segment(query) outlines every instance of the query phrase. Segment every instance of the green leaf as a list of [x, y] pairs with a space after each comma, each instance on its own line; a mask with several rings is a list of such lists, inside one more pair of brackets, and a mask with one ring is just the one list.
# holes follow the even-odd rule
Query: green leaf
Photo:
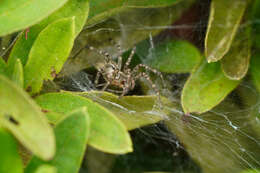
[[40, 96], [36, 98], [37, 103], [45, 110], [49, 110], [54, 112], [63, 113], [67, 113], [75, 109], [85, 106], [87, 107], [91, 122], [91, 128], [89, 142], [90, 145], [102, 151], [113, 153], [126, 153], [132, 151], [132, 145], [130, 137], [125, 127], [122, 122], [115, 117], [112, 113], [103, 107], [96, 103], [86, 98], [80, 96], [74, 95], [67, 93], [51, 93], [45, 94]]
[[[260, 26], [259, 22], [253, 22], [252, 26], [253, 30], [253, 39], [252, 37], [254, 44], [254, 46], [257, 46], [255, 47], [260, 48]], [[252, 15], [252, 21], [258, 21], [260, 18], [260, 0], [255, 0], [253, 4], [252, 11], [251, 9]]]
[[141, 0], [143, 1], [137, 0], [128, 0], [125, 4], [125, 6], [131, 7], [148, 8], [156, 8], [168, 6], [172, 5], [181, 1], [183, 0]]
[[[122, 121], [129, 131], [143, 126], [152, 124], [156, 123], [161, 120], [167, 118], [167, 111], [165, 110], [158, 110], [154, 109], [155, 105], [157, 104], [158, 100], [157, 96], [125, 96], [119, 99], [116, 95], [106, 92], [102, 92], [95, 91], [91, 92], [79, 92], [77, 93], [78, 95], [86, 97], [96, 102], [110, 110], [116, 116]], [[162, 104], [165, 104], [169, 105], [170, 101], [165, 98], [162, 97], [161, 100], [162, 100]]]
[[230, 47], [239, 25], [247, 5], [247, 1], [245, 0], [213, 0], [211, 3], [210, 15], [209, 20], [206, 37], [205, 40], [205, 54], [208, 62], [214, 62], [219, 60], [229, 51]]
[[260, 65], [260, 53], [259, 51], [257, 52], [252, 56], [250, 64], [250, 71], [253, 82], [255, 86], [258, 90], [260, 93], [260, 67], [259, 69]]
[[2, 0], [0, 3], [0, 36], [6, 35], [19, 30], [24, 29], [38, 22], [44, 18], [48, 16], [56, 10], [63, 6], [66, 2], [68, 0], [57, 0], [53, 1], [45, 0], [36, 0], [32, 1], [24, 0], [18, 0], [14, 1], [6, 0]]
[[75, 16], [75, 37], [76, 37], [83, 27], [87, 18], [89, 9], [89, 1], [87, 0], [69, 0], [64, 6], [57, 11], [53, 13], [47, 18], [38, 24], [33, 26], [29, 29], [28, 36], [26, 40], [25, 33], [25, 32], [19, 36], [19, 37], [11, 51], [8, 61], [9, 71], [9, 73], [12, 73], [13, 67], [16, 61], [16, 59], [21, 59], [22, 64], [25, 65], [27, 61], [31, 48], [39, 33], [48, 25], [60, 19], [65, 18], [71, 17]]
[[141, 0], [143, 1], [137, 0], [120, 0], [122, 1], [114, 0], [96, 0], [90, 2], [90, 10], [89, 19], [87, 22], [88, 25], [90, 25], [97, 22], [105, 19], [115, 14], [120, 12], [125, 11], [130, 8], [156, 8], [169, 6], [177, 3], [184, 0]]
[[57, 169], [53, 166], [45, 164], [43, 165], [42, 165], [34, 172], [37, 173], [57, 173]]
[[74, 173], [78, 172], [86, 149], [87, 141], [89, 137], [90, 127], [90, 123], [89, 116], [87, 112], [87, 109], [83, 107], [76, 110], [70, 113], [62, 120], [58, 123], [54, 129], [55, 132], [57, 149], [55, 157], [51, 161], [45, 162], [35, 157], [31, 161], [26, 168], [25, 173], [34, 173], [35, 169], [39, 166], [43, 164], [47, 163], [56, 167], [57, 169], [57, 173]]
[[0, 154], [1, 152], [0, 161], [0, 172], [3, 173], [22, 173], [23, 171], [23, 166], [22, 161], [18, 153], [18, 150], [17, 143], [13, 136], [5, 130], [0, 127]]
[[213, 63], [208, 64], [206, 61], [202, 61], [201, 65], [194, 71], [192, 73], [185, 85], [182, 92], [182, 96], [181, 100], [183, 109], [185, 113], [192, 113], [190, 112], [202, 113], [207, 111], [211, 109], [222, 101], [239, 83], [240, 81], [231, 80], [226, 77], [221, 70], [220, 64], [219, 62]]
[[7, 67], [7, 65], [1, 56], [0, 58], [0, 74], [5, 75], [6, 73]]
[[74, 18], [66, 18], [57, 21], [47, 26], [39, 35], [34, 43], [29, 55], [29, 58], [25, 66], [24, 70], [25, 88], [30, 87], [32, 93], [39, 92], [41, 88], [44, 80], [52, 80], [58, 72], [59, 73], [63, 65], [68, 57], [74, 41]]
[[150, 55], [152, 57], [149, 57], [150, 61], [147, 62], [150, 66], [159, 70], [162, 72], [171, 73], [184, 73], [191, 72], [192, 69], [200, 63], [201, 59], [201, 55], [198, 49], [188, 42], [186, 41], [168, 41], [168, 42], [161, 44], [157, 46], [153, 49], [151, 50]]
[[225, 75], [229, 78], [233, 80], [239, 80], [243, 78], [246, 74], [248, 70], [249, 66], [250, 59], [251, 53], [251, 47], [250, 32], [250, 28], [248, 27], [244, 27], [246, 28], [241, 28], [236, 35], [236, 36], [232, 44], [230, 49], [226, 55], [221, 59], [221, 66]]
[[17, 139], [26, 147], [39, 157], [46, 160], [50, 159], [54, 155], [55, 149], [55, 140], [54, 135], [52, 129], [48, 123], [46, 118], [40, 109], [28, 95], [22, 89], [18, 87], [14, 84], [4, 77], [0, 75], [0, 125], [5, 127], [12, 132]]
[[247, 170], [240, 172], [243, 173], [260, 173], [260, 170], [258, 170], [254, 169], [254, 171], [252, 168], [251, 170]]
[[15, 64], [13, 73], [11, 78], [13, 82], [14, 82], [19, 86], [22, 88], [23, 88], [24, 82], [23, 67], [21, 63], [20, 59], [17, 59], [16, 64]]

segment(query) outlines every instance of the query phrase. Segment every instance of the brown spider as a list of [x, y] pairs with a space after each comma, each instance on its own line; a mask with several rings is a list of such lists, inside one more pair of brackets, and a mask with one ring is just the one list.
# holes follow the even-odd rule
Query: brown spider
[[[143, 64], [139, 64], [131, 70], [129, 66], [133, 57], [135, 53], [136, 48], [134, 47], [131, 52], [125, 64], [122, 69], [122, 53], [120, 45], [117, 45], [117, 48], [120, 54], [117, 58], [118, 60], [117, 62], [113, 61], [111, 56], [106, 52], [102, 51], [98, 51], [97, 49], [93, 47], [89, 47], [90, 50], [94, 50], [95, 51], [99, 54], [105, 57], [105, 63], [100, 66], [97, 70], [98, 70], [98, 72], [96, 76], [95, 83], [96, 87], [98, 87], [103, 86], [102, 91], [106, 90], [109, 91], [116, 93], [121, 93], [120, 97], [121, 97], [128, 93], [129, 91], [134, 89], [135, 85], [135, 81], [141, 78], [145, 78], [149, 83], [158, 96], [160, 96], [159, 90], [156, 86], [151, 80], [148, 74], [139, 70], [143, 69], [148, 70], [160, 76], [160, 77], [163, 82], [163, 77], [161, 73], [158, 71], [148, 66]], [[110, 85], [112, 85], [117, 87], [122, 88], [122, 91], [118, 91], [109, 89], [106, 88]], [[100, 76], [101, 74], [106, 82], [106, 83], [102, 84], [98, 84]]]

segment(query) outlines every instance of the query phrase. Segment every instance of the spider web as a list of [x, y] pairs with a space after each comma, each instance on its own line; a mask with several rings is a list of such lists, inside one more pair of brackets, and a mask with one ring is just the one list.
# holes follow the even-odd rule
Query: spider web
[[[153, 75], [153, 80], [161, 92], [162, 97], [170, 99], [174, 106], [162, 105], [169, 113], [166, 117], [164, 112], [157, 109], [150, 109], [151, 118], [165, 117], [163, 121], [131, 131], [135, 152], [124, 155], [114, 155], [100, 152], [89, 147], [80, 172], [118, 173], [151, 172], [198, 173], [238, 173], [244, 170], [260, 168], [260, 134], [252, 127], [260, 127], [259, 112], [260, 99], [258, 91], [252, 85], [248, 77], [221, 103], [210, 111], [201, 115], [192, 114], [184, 115], [180, 101], [180, 97], [183, 86], [190, 74], [164, 74], [167, 87], [163, 88], [159, 78]], [[203, 52], [204, 41], [210, 2], [206, 0], [201, 0], [183, 12], [173, 11], [172, 7], [163, 10], [153, 9], [130, 9], [122, 14], [113, 16], [107, 20], [85, 27], [77, 39], [71, 56], [60, 75], [60, 80], [56, 81], [63, 89], [75, 91], [87, 91], [96, 90], [93, 83], [96, 72], [93, 67], [104, 60], [101, 56], [86, 49], [77, 54], [86, 44], [108, 52], [116, 59], [118, 52], [114, 43], [120, 43], [125, 52], [146, 38], [144, 47], [138, 49], [132, 64], [147, 63], [153, 57], [152, 53], [157, 44], [166, 40], [187, 40], [192, 43]], [[137, 88], [129, 95], [149, 95], [155, 93], [144, 80], [139, 82]], [[127, 112], [136, 111], [136, 105], [132, 105], [133, 109], [127, 109], [121, 105], [104, 99], [93, 93], [90, 97], [104, 104], [116, 107], [122, 111]], [[1, 55], [6, 55], [17, 37], [12, 37], [1, 39]]]

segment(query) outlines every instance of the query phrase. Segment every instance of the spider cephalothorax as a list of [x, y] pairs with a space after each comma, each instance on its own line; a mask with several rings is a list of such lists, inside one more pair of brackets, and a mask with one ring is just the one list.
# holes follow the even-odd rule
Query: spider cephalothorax
[[[105, 57], [105, 63], [103, 63], [97, 68], [98, 72], [96, 76], [95, 83], [96, 87], [98, 87], [103, 86], [102, 90], [106, 90], [111, 91], [117, 93], [121, 93], [121, 96], [123, 96], [129, 92], [129, 91], [134, 89], [135, 85], [135, 81], [141, 78], [145, 78], [149, 83], [159, 97], [159, 91], [155, 84], [152, 82], [148, 74], [144, 72], [141, 71], [142, 68], [146, 70], [148, 70], [160, 76], [163, 81], [163, 79], [162, 74], [156, 70], [151, 68], [148, 66], [143, 64], [139, 64], [135, 67], [132, 69], [129, 68], [130, 63], [135, 53], [135, 48], [132, 49], [131, 53], [123, 67], [122, 66], [122, 55], [121, 57], [122, 52], [120, 46], [118, 45], [117, 47], [120, 53], [121, 54], [117, 57], [118, 61], [117, 62], [113, 61], [111, 56], [106, 52], [96, 50], [94, 47], [89, 47], [90, 50], [94, 50]], [[120, 91], [108, 89], [106, 88], [110, 85], [112, 85], [118, 87], [123, 89]], [[101, 75], [103, 75], [102, 76], [106, 82], [103, 84], [99, 84], [99, 79]]]

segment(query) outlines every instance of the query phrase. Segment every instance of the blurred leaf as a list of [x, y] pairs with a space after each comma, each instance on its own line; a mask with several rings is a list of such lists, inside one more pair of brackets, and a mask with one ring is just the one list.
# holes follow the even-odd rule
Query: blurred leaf
[[17, 84], [17, 86], [21, 87], [22, 88], [23, 88], [24, 82], [23, 67], [19, 58], [18, 60], [17, 58], [16, 63], [14, 67], [14, 69], [11, 79], [12, 77], [12, 81]]
[[[96, 53], [87, 49], [83, 49], [86, 45], [86, 40], [88, 40], [87, 44], [95, 47], [100, 50], [113, 50], [108, 52], [113, 56], [118, 56], [118, 51], [115, 51], [116, 47], [113, 43], [120, 43], [123, 50], [128, 50], [141, 41], [142, 41], [157, 34], [178, 19], [195, 1], [193, 0], [184, 0], [186, 1], [181, 1], [175, 5], [169, 7], [161, 8], [147, 8], [143, 9], [137, 8], [132, 8], [122, 12], [112, 17], [105, 21], [101, 21], [96, 25], [92, 25], [87, 27], [81, 32], [79, 36], [76, 40], [72, 53], [74, 55], [80, 50], [83, 50], [77, 56], [71, 56], [74, 57], [69, 59], [64, 66], [64, 70], [58, 76], [64, 76], [69, 75], [91, 66], [95, 66], [100, 63], [105, 59]], [[129, 26], [130, 26], [136, 29], [130, 29]], [[111, 38], [113, 41], [111, 44]], [[164, 27], [157, 27], [162, 26]]]
[[147, 62], [150, 66], [159, 70], [162, 72], [171, 73], [184, 73], [191, 72], [192, 69], [200, 63], [201, 59], [201, 55], [198, 49], [193, 45], [186, 41], [169, 41], [167, 42], [157, 46], [153, 49], [151, 51], [150, 55], [148, 55], [150, 61]]
[[46, 94], [40, 96], [36, 98], [37, 103], [45, 110], [49, 111], [48, 110], [60, 113], [67, 113], [75, 109], [85, 106], [87, 107], [91, 122], [91, 126], [89, 144], [94, 147], [100, 150], [105, 152], [122, 154], [132, 151], [132, 145], [130, 137], [125, 127], [122, 122], [115, 117], [112, 113], [103, 107], [96, 103], [86, 98], [79, 96], [67, 93], [50, 93]]
[[0, 57], [0, 74], [4, 75], [6, 72], [7, 65], [3, 59], [4, 58]]
[[45, 164], [40, 166], [39, 167], [35, 172], [36, 173], [56, 173], [57, 171], [57, 169], [53, 166]]
[[31, 161], [26, 168], [25, 173], [33, 173], [41, 165], [47, 163], [56, 167], [57, 169], [57, 173], [74, 173], [78, 172], [85, 152], [88, 138], [89, 138], [90, 126], [90, 121], [88, 113], [86, 108], [80, 108], [75, 110], [58, 123], [54, 129], [55, 132], [57, 149], [55, 157], [51, 161], [45, 162], [35, 157]]
[[[93, 92], [78, 92], [77, 94], [81, 96], [87, 97], [105, 107], [116, 115], [124, 124], [127, 128], [128, 130], [132, 130], [143, 126], [152, 124], [156, 123], [161, 120], [167, 118], [167, 111], [165, 110], [156, 110], [155, 107], [157, 103], [158, 105], [158, 100], [157, 96], [125, 96], [119, 99], [116, 95], [106, 92], [101, 92], [95, 91]], [[161, 98], [163, 106], [165, 104], [169, 105], [170, 101], [165, 98]]]
[[44, 18], [48, 16], [56, 10], [63, 6], [66, 2], [68, 0], [57, 0], [53, 1], [45, 0], [33, 0], [35, 1], [21, 0], [12, 1], [8, 0], [2, 0], [0, 3], [0, 36], [6, 35], [19, 30], [24, 29], [38, 22]]
[[17, 144], [15, 138], [9, 133], [5, 130], [0, 127], [0, 154], [1, 152], [0, 161], [0, 172], [3, 173], [22, 173], [23, 171], [23, 166], [22, 161], [18, 153]]
[[250, 66], [250, 70], [252, 79], [255, 86], [258, 90], [259, 93], [260, 91], [260, 67], [259, 69], [260, 65], [260, 52], [256, 52], [252, 57], [251, 59]]
[[223, 71], [226, 76], [227, 77], [233, 80], [239, 80], [243, 78], [246, 74], [248, 70], [249, 66], [250, 59], [251, 53], [251, 46], [250, 33], [250, 29], [249, 27], [246, 27], [239, 29], [232, 44], [229, 51], [227, 53], [221, 60], [221, 64]]
[[229, 79], [225, 76], [221, 70], [220, 63], [217, 62], [208, 64], [206, 61], [202, 61], [201, 65], [195, 70], [192, 73], [185, 85], [182, 92], [182, 98], [181, 102], [185, 113], [192, 113], [190, 112], [202, 113], [207, 111], [211, 109], [222, 101], [239, 83], [241, 81], [234, 81]]
[[97, 22], [105, 19], [115, 14], [126, 10], [130, 8], [155, 8], [169, 6], [179, 2], [183, 0], [141, 0], [143, 1], [137, 0], [120, 0], [122, 1], [114, 0], [96, 0], [90, 2], [90, 8], [91, 10], [89, 15], [89, 19], [87, 22], [88, 25], [90, 25]]
[[206, 57], [208, 62], [214, 62], [219, 60], [229, 51], [230, 47], [239, 25], [247, 5], [247, 1], [245, 0], [213, 0], [211, 3], [210, 15], [209, 20], [206, 37], [205, 40], [205, 51]]
[[48, 25], [62, 18], [75, 17], [75, 37], [76, 37], [83, 27], [87, 18], [89, 9], [89, 1], [87, 0], [68, 0], [68, 2], [61, 8], [57, 11], [53, 13], [47, 18], [42, 21], [38, 24], [31, 27], [30, 28], [28, 33], [28, 37], [26, 40], [25, 33], [25, 32], [19, 36], [19, 37], [11, 51], [8, 61], [9, 71], [9, 73], [12, 73], [13, 67], [16, 61], [16, 59], [21, 59], [22, 64], [25, 65], [27, 61], [31, 48], [39, 33]]
[[50, 159], [54, 155], [55, 149], [55, 140], [54, 135], [51, 128], [43, 114], [40, 109], [28, 95], [20, 88], [15, 85], [3, 76], [0, 76], [0, 122], [1, 126], [8, 128], [21, 143], [39, 157], [46, 160]]
[[44, 80], [51, 80], [58, 74], [66, 60], [69, 55], [71, 49], [73, 45], [74, 39], [74, 17], [72, 18], [67, 18], [59, 20], [53, 23], [48, 26], [40, 33], [35, 42], [30, 52], [29, 57], [24, 69], [25, 87], [26, 88], [30, 87], [32, 93], [38, 92], [41, 88]]

